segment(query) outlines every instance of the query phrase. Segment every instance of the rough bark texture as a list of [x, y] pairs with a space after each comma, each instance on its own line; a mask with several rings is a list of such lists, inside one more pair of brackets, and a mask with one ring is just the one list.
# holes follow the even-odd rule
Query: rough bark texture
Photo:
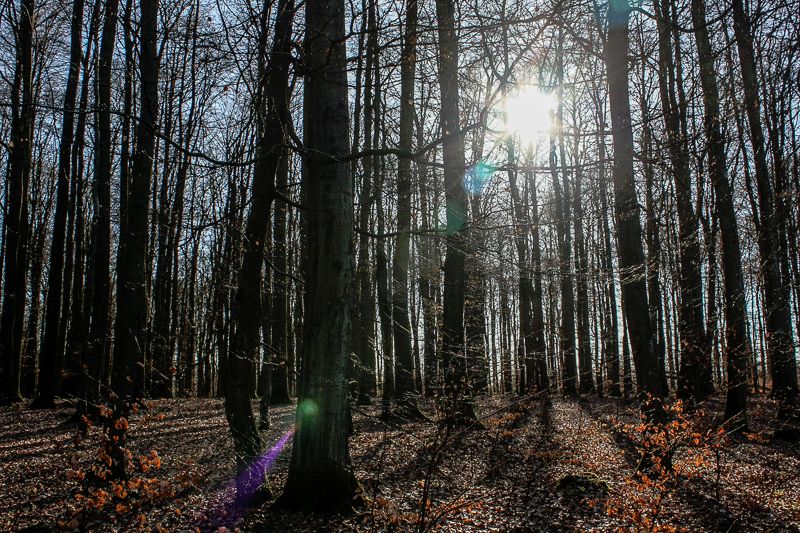
[[313, 0], [305, 4], [306, 16], [305, 59], [307, 71], [304, 104], [306, 167], [304, 190], [307, 220], [303, 354], [296, 427], [288, 478], [282, 500], [289, 507], [313, 510], [345, 511], [352, 508], [358, 486], [350, 466], [348, 443], [349, 416], [346, 372], [351, 340], [350, 306], [347, 301], [353, 274], [353, 187], [349, 164], [335, 159], [348, 154], [349, 124], [346, 71], [344, 2], [340, 0]]

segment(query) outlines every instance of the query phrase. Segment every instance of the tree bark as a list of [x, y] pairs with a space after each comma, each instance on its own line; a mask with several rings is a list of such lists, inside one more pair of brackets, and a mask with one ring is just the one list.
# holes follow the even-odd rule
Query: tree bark
[[[393, 309], [394, 342], [396, 362], [395, 379], [395, 393], [401, 408], [410, 406], [409, 414], [417, 411], [416, 407], [411, 329], [409, 314], [409, 271], [411, 216], [411, 159], [401, 156], [398, 160], [397, 181], [397, 236], [394, 249], [393, 274]], [[399, 149], [408, 152], [412, 151], [414, 116], [414, 90], [416, 65], [417, 17], [418, 6], [417, 0], [406, 0], [405, 31], [401, 63], [401, 79]]]
[[74, 109], [76, 103], [81, 57], [84, 0], [74, 0], [72, 9], [70, 54], [69, 67], [64, 98], [64, 111], [59, 152], [56, 198], [53, 232], [50, 250], [50, 264], [47, 283], [48, 287], [45, 316], [45, 332], [40, 356], [39, 393], [37, 405], [44, 406], [52, 406], [60, 385], [64, 353], [61, 313], [64, 278], [64, 254], [67, 215], [69, 199], [71, 153], [74, 131]]
[[7, 209], [4, 216], [5, 237], [4, 277], [2, 314], [0, 318], [0, 351], [2, 355], [2, 363], [4, 388], [0, 403], [9, 403], [22, 401], [20, 389], [22, 354], [22, 337], [27, 293], [28, 219], [28, 197], [35, 111], [33, 97], [33, 33], [35, 0], [20, 0], [16, 33], [16, 64], [12, 92], [12, 117], [10, 147], [7, 174]]
[[613, 173], [619, 254], [619, 263], [623, 301], [623, 311], [626, 316], [632, 354], [640, 393], [660, 398], [667, 394], [663, 389], [649, 315], [649, 309], [645, 278], [645, 263], [642, 242], [642, 233], [639, 204], [636, 195], [633, 167], [633, 140], [628, 83], [628, 21], [631, 7], [626, 0], [621, 3], [611, 2], [608, 13], [609, 27], [606, 48], [606, 64], [608, 80], [614, 154]]
[[740, 418], [742, 425], [746, 424], [747, 380], [747, 367], [750, 349], [748, 340], [740, 241], [733, 199], [733, 192], [728, 177], [720, 120], [719, 99], [716, 68], [706, 18], [705, 0], [692, 0], [692, 17], [698, 52], [698, 61], [704, 108], [704, 129], [708, 152], [708, 172], [715, 194], [715, 212], [719, 225], [724, 291], [725, 327], [725, 341], [727, 380], [725, 418]]
[[446, 209], [446, 228], [447, 234], [444, 270], [444, 282], [442, 340], [442, 362], [444, 367], [445, 399], [450, 404], [445, 406], [445, 415], [454, 423], [473, 423], [475, 418], [471, 397], [470, 385], [466, 374], [464, 332], [465, 258], [467, 223], [467, 203], [464, 185], [464, 143], [459, 121], [458, 42], [455, 26], [453, 0], [436, 0], [436, 11], [439, 41], [438, 60], [439, 81], [441, 96], [441, 121]]
[[797, 404], [798, 388], [797, 372], [791, 327], [790, 292], [784, 289], [781, 278], [780, 263], [780, 250], [779, 214], [775, 208], [776, 202], [767, 164], [764, 137], [760, 113], [760, 96], [757, 83], [751, 24], [742, 0], [733, 0], [732, 7], [734, 33], [741, 66], [744, 105], [749, 127], [750, 139], [752, 145], [760, 216], [760, 228], [758, 238], [761, 261], [760, 270], [764, 288], [764, 308], [768, 354], [771, 363], [772, 395], [781, 403], [781, 414], [785, 414], [786, 408]]
[[356, 502], [357, 482], [350, 466], [348, 443], [349, 410], [346, 371], [351, 339], [350, 307], [347, 301], [353, 274], [353, 187], [349, 164], [338, 159], [349, 154], [349, 110], [347, 92], [345, 38], [345, 9], [343, 0], [313, 0], [305, 4], [306, 18], [305, 56], [304, 143], [306, 150], [306, 172], [304, 187], [307, 222], [303, 355], [296, 428], [288, 477], [282, 500], [289, 507], [313, 510], [343, 511], [351, 509]]

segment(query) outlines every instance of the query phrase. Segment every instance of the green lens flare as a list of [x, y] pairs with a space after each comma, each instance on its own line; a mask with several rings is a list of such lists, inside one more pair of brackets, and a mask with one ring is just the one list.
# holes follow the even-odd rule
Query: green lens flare
[[299, 404], [298, 409], [300, 414], [303, 419], [309, 419], [315, 417], [319, 411], [318, 407], [314, 401], [310, 399], [306, 399]]

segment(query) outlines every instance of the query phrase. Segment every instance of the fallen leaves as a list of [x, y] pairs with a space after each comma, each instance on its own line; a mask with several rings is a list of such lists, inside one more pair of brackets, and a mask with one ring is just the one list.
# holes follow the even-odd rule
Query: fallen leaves
[[[145, 409], [133, 409], [128, 420], [130, 460], [142, 468], [128, 480], [107, 481], [105, 487], [75, 498], [71, 495], [85, 482], [87, 465], [111, 466], [96, 446], [101, 427], [90, 427], [88, 437], [74, 440], [74, 427], [61, 424], [70, 410], [35, 411], [0, 410], [0, 531], [43, 525], [73, 530], [83, 527], [91, 514], [66, 515], [67, 508], [102, 505], [90, 529], [136, 531], [244, 531], [257, 530], [310, 531], [406, 530], [418, 528], [421, 522], [439, 531], [573, 530], [612, 530], [625, 524], [618, 517], [606, 514], [606, 490], [558, 491], [559, 480], [571, 475], [600, 480], [610, 493], [625, 491], [647, 496], [660, 483], [651, 473], [642, 488], [626, 482], [635, 470], [636, 455], [614, 436], [617, 424], [641, 424], [635, 411], [610, 400], [571, 401], [556, 399], [545, 417], [538, 402], [522, 410], [503, 409], [503, 399], [482, 401], [480, 411], [496, 413], [484, 420], [486, 430], [464, 432], [446, 443], [440, 460], [433, 461], [436, 425], [428, 422], [388, 425], [378, 419], [379, 407], [354, 408], [354, 434], [351, 440], [352, 465], [370, 500], [366, 510], [357, 515], [332, 517], [279, 512], [267, 504], [246, 514], [228, 505], [234, 499], [230, 484], [234, 470], [229, 434], [220, 401], [192, 399], [148, 402]], [[651, 444], [663, 444], [680, 432], [688, 448], [677, 453], [675, 460], [687, 475], [663, 497], [658, 523], [648, 522], [640, 505], [638, 520], [655, 530], [717, 530], [738, 520], [737, 527], [750, 530], [779, 529], [800, 519], [800, 451], [796, 445], [771, 441], [768, 424], [753, 416], [750, 433], [739, 439], [729, 439], [709, 455], [692, 455], [686, 451], [717, 440], [714, 426], [690, 428], [679, 421], [667, 428], [671, 435], [652, 435]], [[293, 423], [294, 407], [273, 407], [273, 428], [263, 435], [265, 442], [274, 442]], [[290, 454], [284, 453], [268, 476], [271, 484], [280, 494]], [[708, 406], [709, 419], [717, 413], [717, 405]], [[773, 411], [763, 407], [764, 417]]]

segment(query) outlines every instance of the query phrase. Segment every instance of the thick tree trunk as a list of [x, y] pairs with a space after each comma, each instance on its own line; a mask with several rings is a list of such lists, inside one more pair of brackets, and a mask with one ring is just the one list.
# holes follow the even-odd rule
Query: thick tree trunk
[[307, 222], [303, 355], [296, 428], [288, 477], [282, 500], [290, 507], [314, 510], [344, 511], [352, 508], [356, 502], [357, 483], [351, 469], [348, 442], [349, 410], [346, 371], [350, 349], [351, 331], [349, 298], [353, 273], [353, 187], [349, 164], [338, 159], [349, 153], [349, 110], [347, 92], [345, 38], [345, 9], [343, 0], [313, 0], [306, 3], [305, 65], [308, 73], [305, 81], [304, 122], [307, 173], [304, 188]]

